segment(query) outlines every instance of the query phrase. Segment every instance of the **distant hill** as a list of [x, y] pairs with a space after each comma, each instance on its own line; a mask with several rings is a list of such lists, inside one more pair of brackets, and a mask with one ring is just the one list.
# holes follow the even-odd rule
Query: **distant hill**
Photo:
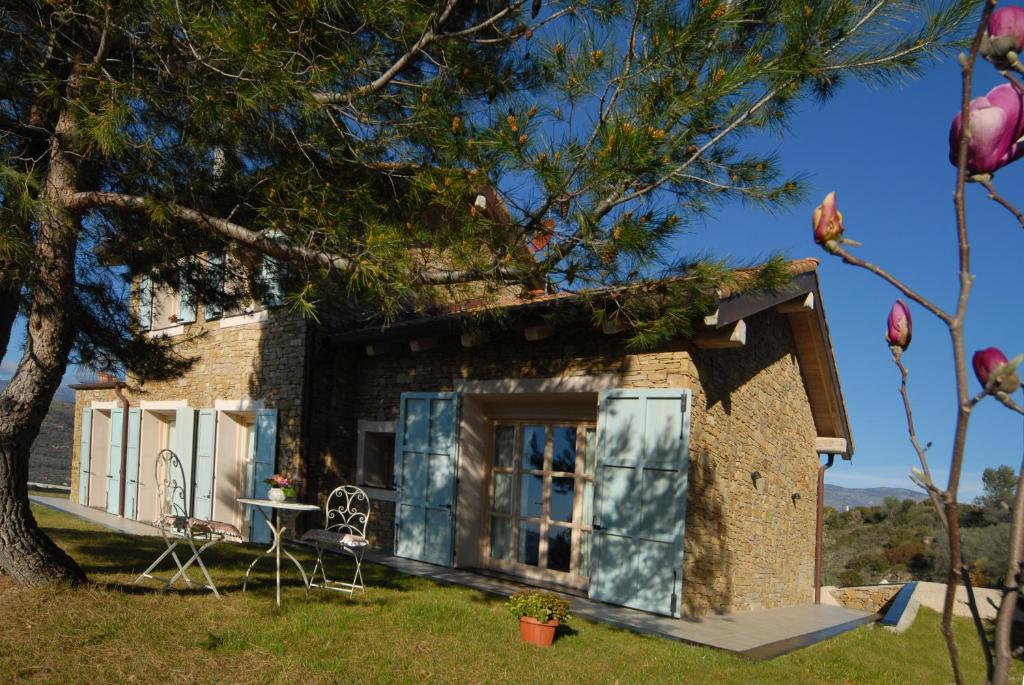
[[75, 404], [67, 402], [54, 401], [41, 427], [39, 435], [33, 444], [29, 464], [29, 480], [34, 482], [63, 485], [70, 485], [72, 448], [75, 413]]
[[[58, 401], [62, 402], [71, 403], [75, 402], [75, 392], [66, 386], [63, 385], [59, 387], [54, 396], [54, 401]], [[0, 390], [6, 387], [10, 380], [9, 378], [5, 379], [0, 379]]]
[[[57, 392], [49, 411], [40, 428], [40, 433], [32, 446], [29, 464], [29, 480], [33, 482], [62, 485], [70, 485], [72, 447], [74, 423], [74, 392], [63, 386]], [[0, 391], [8, 384], [9, 379], [0, 379]]]
[[880, 506], [886, 498], [891, 497], [900, 500], [909, 499], [915, 501], [920, 501], [928, 498], [923, 492], [902, 488], [879, 487], [875, 488], [848, 488], [831, 484], [825, 484], [825, 505], [832, 507], [839, 511], [843, 511], [846, 507], [871, 506]]

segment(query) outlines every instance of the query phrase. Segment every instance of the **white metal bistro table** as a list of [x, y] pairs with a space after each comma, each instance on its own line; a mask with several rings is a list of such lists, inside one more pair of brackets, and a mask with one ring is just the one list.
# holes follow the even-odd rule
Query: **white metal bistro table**
[[[314, 505], [289, 502], [280, 502], [264, 499], [237, 498], [239, 503], [253, 507], [264, 517], [273, 534], [273, 541], [271, 546], [251, 563], [246, 573], [242, 591], [245, 592], [249, 576], [256, 563], [266, 556], [274, 553], [276, 565], [276, 599], [277, 607], [281, 604], [280, 564], [282, 551], [298, 568], [302, 577], [304, 587], [308, 593], [309, 582], [301, 565], [282, 545], [282, 534], [290, 520], [300, 512], [311, 511], [321, 511], [320, 507]], [[274, 509], [273, 517], [267, 515], [264, 509]]]

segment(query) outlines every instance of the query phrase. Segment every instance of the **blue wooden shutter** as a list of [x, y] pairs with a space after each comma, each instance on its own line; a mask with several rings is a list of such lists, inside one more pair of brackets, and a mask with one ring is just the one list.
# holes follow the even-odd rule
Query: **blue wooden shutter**
[[269, 307], [280, 306], [284, 301], [284, 295], [282, 282], [284, 274], [284, 269], [281, 263], [273, 257], [267, 256], [263, 256], [261, 277], [267, 289], [264, 304]]
[[178, 310], [177, 316], [179, 324], [193, 323], [196, 319], [196, 306], [195, 287], [189, 275], [189, 266], [184, 266], [179, 269]]
[[182, 515], [193, 516], [193, 476], [195, 449], [194, 439], [195, 431], [196, 411], [191, 408], [177, 408], [175, 412], [175, 429], [172, 444], [170, 448], [179, 458], [183, 472], [184, 486], [182, 495], [184, 501], [179, 504], [183, 510]]
[[403, 393], [400, 402], [400, 416], [396, 435], [395, 474], [398, 495], [396, 513], [396, 555], [444, 566], [451, 566], [453, 554], [455, 489], [458, 451], [459, 394], [455, 393]]
[[194, 516], [198, 518], [208, 520], [213, 518], [214, 468], [215, 463], [214, 459], [217, 417], [215, 409], [201, 409], [199, 413], [196, 442], [195, 491], [195, 503]]
[[138, 295], [138, 315], [140, 327], [144, 330], [152, 330], [153, 299], [153, 289], [152, 282], [149, 276], [145, 275], [140, 277]]
[[88, 506], [89, 485], [91, 458], [91, 451], [92, 409], [86, 407], [82, 413], [81, 430], [79, 450], [79, 480], [78, 503], [84, 506]]
[[[222, 293], [224, 289], [225, 269], [224, 254], [209, 254], [207, 257], [207, 267], [209, 274], [209, 279], [218, 284], [218, 291]], [[206, 302], [204, 308], [204, 316], [206, 320], [220, 318], [223, 314], [223, 309], [221, 303], [217, 302]]]
[[598, 429], [598, 453], [590, 597], [597, 600], [678, 617], [681, 612], [684, 528], [686, 509], [690, 415], [690, 392], [686, 390], [610, 390], [601, 393]]
[[124, 517], [136, 519], [137, 507], [138, 485], [140, 462], [141, 409], [137, 408], [129, 409], [128, 418], [127, 458], [125, 480], [125, 502]]
[[[268, 307], [279, 306], [284, 302], [283, 283], [285, 272], [284, 264], [269, 255], [264, 255], [262, 259], [261, 279], [266, 288], [266, 293], [263, 304]], [[282, 231], [275, 229], [265, 232], [265, 237], [273, 241], [287, 242], [287, 238]]]
[[123, 409], [113, 409], [111, 412], [106, 480], [106, 512], [117, 515], [119, 512], [121, 452], [124, 415]]
[[[256, 412], [255, 444], [251, 484], [253, 489], [250, 496], [265, 500], [270, 486], [262, 481], [274, 475], [276, 463], [277, 432], [277, 422], [278, 414], [276, 409], [264, 409]], [[271, 532], [262, 516], [253, 512], [250, 528], [250, 541], [260, 543], [269, 543], [271, 539]]]

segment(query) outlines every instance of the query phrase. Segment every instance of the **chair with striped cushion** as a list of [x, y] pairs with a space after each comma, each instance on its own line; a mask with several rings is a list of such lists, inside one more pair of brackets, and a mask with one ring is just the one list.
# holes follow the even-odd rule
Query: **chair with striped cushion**
[[[154, 523], [160, 532], [167, 548], [147, 569], [134, 580], [133, 585], [145, 578], [165, 581], [162, 590], [170, 589], [179, 578], [184, 580], [186, 587], [192, 588], [192, 580], [186, 571], [194, 562], [198, 565], [206, 580], [205, 588], [220, 596], [201, 557], [202, 553], [214, 544], [224, 541], [242, 542], [241, 532], [234, 525], [222, 522], [199, 519], [192, 516], [192, 506], [186, 486], [185, 468], [178, 456], [172, 450], [164, 449], [156, 457], [156, 480], [160, 512], [159, 518]], [[167, 580], [151, 574], [168, 555], [172, 558], [179, 570]], [[183, 564], [175, 550], [180, 544], [187, 544], [193, 555]]]
[[[370, 514], [370, 500], [363, 490], [354, 486], [342, 486], [335, 489], [328, 498], [325, 509], [325, 523], [322, 529], [309, 530], [302, 536], [302, 540], [313, 543], [317, 550], [317, 560], [310, 578], [310, 586], [352, 594], [357, 590], [365, 591], [361, 570], [363, 555], [368, 544], [366, 530]], [[323, 555], [325, 549], [352, 556], [355, 561], [355, 572], [352, 582], [329, 580], [324, 572]], [[320, 580], [316, 581], [319, 570]]]

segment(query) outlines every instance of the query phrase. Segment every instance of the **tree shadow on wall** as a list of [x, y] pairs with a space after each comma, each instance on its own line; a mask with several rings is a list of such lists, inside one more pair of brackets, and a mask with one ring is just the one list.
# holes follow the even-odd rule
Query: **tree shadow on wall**
[[792, 356], [794, 347], [789, 327], [783, 316], [772, 312], [764, 312], [747, 319], [748, 340], [755, 342], [736, 349], [692, 349], [691, 358], [696, 368], [706, 399], [705, 410], [719, 403], [726, 414], [732, 414], [732, 395], [752, 380], [760, 373], [786, 356]]
[[729, 530], [724, 511], [722, 484], [706, 451], [691, 452], [686, 522], [687, 528], [684, 545], [684, 568], [683, 613], [687, 620], [700, 621], [699, 616], [709, 612], [726, 613], [733, 602], [733, 555], [727, 544]]

